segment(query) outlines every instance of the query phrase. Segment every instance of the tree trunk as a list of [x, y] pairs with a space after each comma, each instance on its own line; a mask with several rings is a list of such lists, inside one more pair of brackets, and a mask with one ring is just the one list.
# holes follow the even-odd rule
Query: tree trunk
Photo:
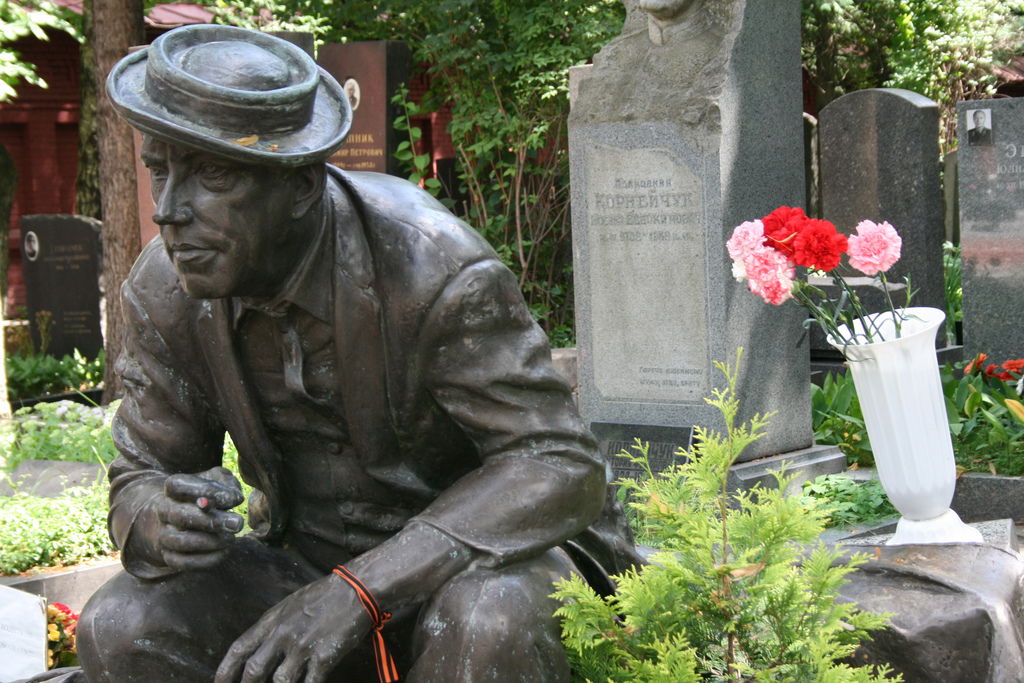
[[[6, 319], [6, 309], [7, 283], [9, 260], [9, 242], [10, 218], [17, 178], [17, 171], [12, 157], [4, 146], [0, 144], [0, 323]], [[7, 387], [5, 342], [7, 329], [0, 324], [0, 417], [10, 417], [11, 411]]]
[[93, 0], [85, 0], [83, 4], [82, 25], [83, 41], [80, 48], [80, 94], [81, 102], [79, 120], [79, 141], [75, 199], [75, 213], [102, 220], [100, 185], [99, 151], [97, 136], [97, 91], [95, 51], [92, 40], [93, 28]]
[[119, 290], [141, 248], [139, 231], [135, 157], [132, 129], [117, 116], [102, 85], [114, 64], [134, 46], [144, 42], [142, 0], [94, 0], [92, 41], [96, 62], [96, 81], [100, 88], [97, 106], [97, 123], [100, 157], [100, 184], [102, 199], [103, 226], [102, 233], [103, 251], [102, 278], [106, 295], [106, 333], [104, 343], [107, 361], [104, 382], [103, 402], [108, 403], [122, 394], [122, 382], [112, 371], [122, 349], [125, 333]]

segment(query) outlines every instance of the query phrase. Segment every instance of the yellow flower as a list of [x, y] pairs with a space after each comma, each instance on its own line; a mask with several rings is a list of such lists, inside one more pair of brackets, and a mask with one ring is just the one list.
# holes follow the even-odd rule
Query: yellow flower
[[48, 626], [48, 632], [47, 636], [50, 641], [58, 641], [60, 638], [60, 634], [58, 629], [56, 625], [51, 622]]

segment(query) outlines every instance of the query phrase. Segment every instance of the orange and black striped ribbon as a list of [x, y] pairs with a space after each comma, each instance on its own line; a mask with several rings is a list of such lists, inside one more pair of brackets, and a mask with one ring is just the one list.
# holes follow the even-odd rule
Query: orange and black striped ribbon
[[382, 631], [385, 623], [390, 620], [392, 616], [391, 612], [384, 611], [370, 592], [361, 581], [344, 566], [340, 565], [332, 571], [342, 578], [354, 589], [360, 602], [370, 617], [373, 631], [371, 635], [379, 680], [383, 683], [396, 683], [400, 679], [392, 656], [388, 653]]

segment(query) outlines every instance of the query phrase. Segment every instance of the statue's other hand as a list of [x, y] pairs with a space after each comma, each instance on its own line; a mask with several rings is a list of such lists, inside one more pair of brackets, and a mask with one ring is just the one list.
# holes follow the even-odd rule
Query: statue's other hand
[[256, 624], [234, 642], [220, 665], [214, 683], [322, 683], [343, 657], [363, 639], [370, 630], [370, 620], [351, 587], [332, 574], [298, 590], [267, 611]]
[[240, 515], [227, 511], [244, 501], [239, 483], [229, 471], [219, 466], [198, 474], [176, 474], [166, 478], [163, 498], [157, 503], [157, 515], [161, 523], [158, 541], [166, 565], [179, 571], [211, 568], [223, 559], [236, 533], [242, 529], [244, 521]]

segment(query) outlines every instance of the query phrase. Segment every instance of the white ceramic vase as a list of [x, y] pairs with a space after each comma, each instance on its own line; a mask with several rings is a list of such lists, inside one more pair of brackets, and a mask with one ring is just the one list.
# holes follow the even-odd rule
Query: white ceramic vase
[[[845, 344], [831, 335], [828, 341], [844, 354], [854, 381], [872, 448], [879, 478], [890, 500], [902, 516], [888, 545], [927, 543], [983, 542], [980, 531], [964, 524], [950, 506], [956, 482], [956, 470], [935, 349], [936, 332], [946, 317], [940, 309], [907, 308], [898, 339], [892, 312], [884, 312], [868, 316], [879, 328], [870, 344], [864, 341], [861, 320], [855, 321], [856, 344]], [[849, 339], [849, 330], [843, 325], [840, 334]]]

